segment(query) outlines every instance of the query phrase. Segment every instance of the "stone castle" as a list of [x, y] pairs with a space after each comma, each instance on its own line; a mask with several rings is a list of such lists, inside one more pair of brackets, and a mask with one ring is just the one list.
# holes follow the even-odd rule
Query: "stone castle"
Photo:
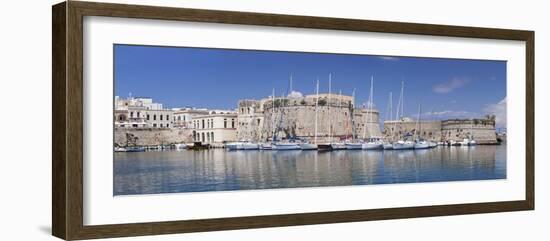
[[237, 138], [241, 140], [268, 141], [272, 139], [274, 134], [277, 139], [287, 139], [296, 138], [312, 141], [315, 137], [315, 118], [317, 114], [317, 142], [324, 142], [347, 139], [371, 137], [382, 137], [379, 124], [379, 112], [375, 109], [360, 108], [356, 107], [351, 96], [332, 94], [320, 94], [318, 95], [307, 95], [302, 97], [266, 98], [259, 100], [241, 100], [238, 104], [238, 115]]

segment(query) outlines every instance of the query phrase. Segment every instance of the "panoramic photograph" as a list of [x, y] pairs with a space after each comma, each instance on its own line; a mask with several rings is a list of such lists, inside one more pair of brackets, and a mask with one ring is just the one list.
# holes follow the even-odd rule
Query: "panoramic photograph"
[[114, 49], [114, 84], [113, 105], [114, 196], [129, 195], [299, 188], [461, 181], [476, 181], [506, 179], [507, 150], [506, 119], [506, 61], [301, 52], [133, 45], [115, 44]]

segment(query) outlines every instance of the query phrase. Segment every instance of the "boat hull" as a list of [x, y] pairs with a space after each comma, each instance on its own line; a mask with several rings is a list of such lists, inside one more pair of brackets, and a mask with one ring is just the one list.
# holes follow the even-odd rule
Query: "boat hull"
[[393, 148], [393, 144], [389, 143], [385, 143], [387, 144], [383, 144], [383, 149], [386, 150], [392, 150]]
[[345, 144], [343, 143], [333, 143], [332, 145], [331, 143], [332, 150], [345, 150], [347, 149]]
[[430, 148], [430, 146], [428, 142], [418, 142], [414, 144], [414, 149], [426, 149]]
[[367, 150], [376, 150], [383, 149], [383, 144], [381, 143], [374, 143], [371, 142], [367, 143], [363, 143], [362, 145], [362, 149]]
[[346, 148], [349, 150], [361, 150], [362, 148], [362, 143], [346, 143]]
[[292, 143], [286, 143], [282, 144], [274, 144], [274, 149], [279, 151], [290, 150], [301, 150], [300, 145]]
[[395, 143], [392, 145], [392, 149], [395, 150], [402, 150], [413, 149], [414, 147], [414, 143]]
[[301, 151], [302, 150], [316, 150], [318, 149], [318, 145], [316, 144], [307, 143], [304, 143], [300, 144]]

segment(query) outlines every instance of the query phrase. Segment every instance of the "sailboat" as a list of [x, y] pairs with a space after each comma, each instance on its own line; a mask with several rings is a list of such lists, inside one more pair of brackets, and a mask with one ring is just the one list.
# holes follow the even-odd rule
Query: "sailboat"
[[315, 100], [316, 98], [315, 105], [315, 112], [314, 131], [314, 143], [305, 142], [300, 144], [300, 148], [303, 150], [316, 150], [318, 149], [317, 140], [318, 119], [318, 109], [319, 89], [319, 79], [317, 79], [316, 86], [316, 95]]
[[346, 142], [345, 144], [347, 149], [350, 150], [361, 150], [362, 148], [362, 143], [357, 141], [356, 139], [355, 126], [354, 119], [355, 99], [355, 90], [354, 88], [352, 95], [352, 102], [350, 106], [350, 119], [352, 130], [352, 139], [350, 142]]
[[418, 130], [415, 126], [415, 132], [416, 140], [414, 145], [414, 149], [425, 149], [430, 148], [429, 142], [420, 137], [421, 135], [421, 123], [420, 119], [421, 113], [421, 105], [419, 104], [417, 121], [416, 126], [418, 126]]
[[272, 97], [271, 95], [272, 100], [271, 117], [271, 133], [272, 139], [271, 137], [271, 142], [261, 144], [260, 149], [263, 150], [273, 150], [273, 144], [275, 141], [275, 90], [273, 87], [272, 93]]
[[[276, 151], [283, 150], [299, 150], [301, 149], [299, 144], [295, 142], [291, 141], [279, 141], [281, 142], [277, 142], [273, 145], [273, 149], [278, 150]], [[290, 75], [290, 82], [289, 93], [292, 93], [292, 75]], [[284, 114], [282, 110], [281, 115], [280, 123], [282, 123], [283, 118]], [[282, 102], [283, 106], [285, 102], [284, 100], [286, 99], [283, 99], [283, 104]], [[284, 97], [287, 98], [288, 98], [288, 96]]]
[[[346, 150], [347, 148], [346, 144], [344, 142], [338, 141], [337, 142], [331, 143], [332, 149], [335, 150]], [[338, 97], [338, 111], [340, 111], [342, 106], [341, 103], [341, 92], [340, 90]], [[338, 118], [336, 122], [336, 126], [339, 126], [340, 124], [340, 114], [337, 114], [337, 118]]]
[[[393, 105], [392, 100], [393, 102], [392, 92], [390, 92], [389, 95], [389, 109], [389, 120], [392, 120], [393, 118]], [[383, 147], [384, 150], [392, 150], [393, 148], [393, 144], [391, 143], [391, 139], [389, 139], [384, 142]], [[391, 131], [391, 136], [393, 139], [393, 128]]]
[[[371, 76], [370, 95], [369, 94], [368, 107], [368, 120], [367, 122], [367, 117], [365, 117], [366, 124], [365, 125], [363, 137], [364, 139], [366, 136], [366, 131], [370, 123], [372, 123], [373, 101], [373, 76]], [[372, 137], [372, 134], [369, 134], [369, 136], [366, 140], [366, 142], [362, 143], [362, 149], [367, 150], [371, 150], [382, 149], [384, 144], [380, 141]]]
[[[397, 141], [392, 144], [392, 149], [395, 150], [400, 150], [413, 149], [414, 147], [414, 142], [407, 140], [402, 139]], [[398, 104], [396, 118], [399, 117], [399, 108], [401, 108], [401, 115], [403, 115], [404, 109], [404, 83], [402, 80], [401, 92]], [[396, 120], [394, 124], [394, 129], [396, 128], [397, 122]]]

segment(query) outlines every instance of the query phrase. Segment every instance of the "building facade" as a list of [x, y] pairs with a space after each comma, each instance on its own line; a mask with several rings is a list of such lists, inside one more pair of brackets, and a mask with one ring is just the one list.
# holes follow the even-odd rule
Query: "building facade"
[[172, 110], [174, 111], [173, 115], [173, 123], [174, 127], [179, 128], [188, 128], [193, 129], [193, 118], [197, 116], [206, 115], [210, 113], [207, 109], [185, 108], [177, 108]]
[[197, 142], [201, 142], [207, 144], [213, 144], [229, 142], [237, 140], [236, 135], [238, 116], [235, 111], [211, 111], [208, 114], [195, 116], [192, 121], [193, 129], [193, 140]]
[[114, 120], [116, 128], [172, 128], [174, 123], [173, 118], [173, 110], [162, 109], [162, 104], [153, 102], [151, 98], [136, 98], [130, 97], [126, 99], [120, 98], [116, 95], [115, 99]]

